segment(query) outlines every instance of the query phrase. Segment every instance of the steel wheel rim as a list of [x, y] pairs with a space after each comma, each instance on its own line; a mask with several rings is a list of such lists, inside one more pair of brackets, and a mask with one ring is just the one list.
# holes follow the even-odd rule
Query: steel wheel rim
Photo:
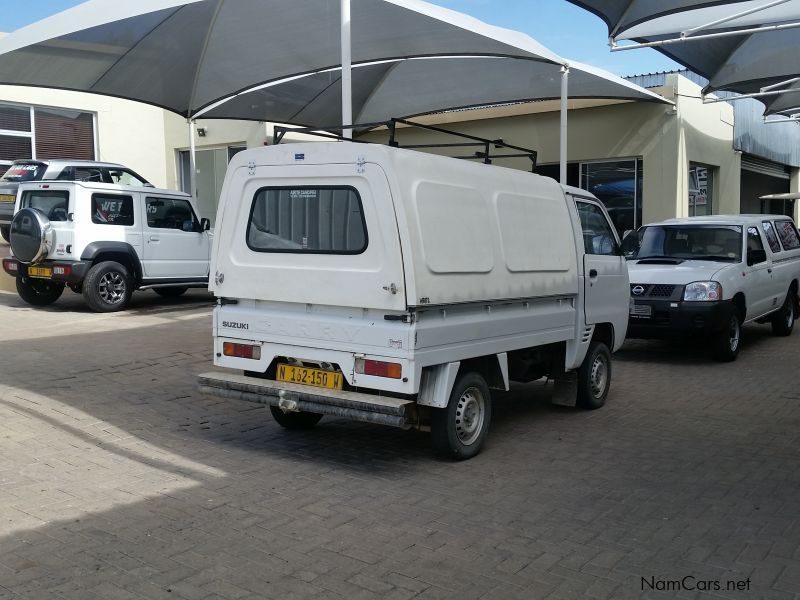
[[119, 272], [109, 272], [102, 276], [98, 284], [98, 291], [101, 298], [104, 302], [111, 304], [118, 304], [123, 300], [126, 292], [126, 283], [124, 278]]
[[729, 347], [732, 352], [736, 351], [738, 347], [740, 339], [740, 328], [738, 319], [736, 316], [732, 316], [731, 318], [729, 330]]
[[456, 407], [455, 424], [455, 428], [458, 439], [463, 445], [468, 446], [474, 443], [480, 436], [485, 418], [485, 399], [481, 391], [473, 386], [463, 392], [459, 399]]
[[793, 325], [795, 317], [794, 312], [794, 304], [791, 299], [787, 299], [788, 306], [786, 322], [787, 328], [791, 329]]
[[598, 355], [595, 359], [592, 365], [590, 380], [592, 394], [595, 399], [599, 399], [604, 395], [608, 379], [608, 366], [604, 356]]

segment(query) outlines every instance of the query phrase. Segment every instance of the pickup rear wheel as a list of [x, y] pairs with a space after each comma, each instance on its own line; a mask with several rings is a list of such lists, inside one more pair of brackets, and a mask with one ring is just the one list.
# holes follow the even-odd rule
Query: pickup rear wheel
[[594, 410], [604, 406], [610, 389], [612, 372], [611, 354], [606, 344], [599, 342], [591, 342], [586, 357], [579, 369], [578, 376], [577, 406], [589, 410]]
[[279, 425], [287, 429], [292, 429], [296, 430], [309, 429], [313, 428], [321, 419], [323, 415], [315, 413], [305, 412], [285, 412], [278, 407], [270, 406], [270, 410], [273, 417]]
[[716, 360], [723, 362], [731, 362], [736, 360], [740, 349], [741, 335], [741, 320], [737, 311], [732, 311], [725, 326], [712, 340], [712, 346]]
[[447, 408], [434, 408], [431, 412], [431, 434], [434, 451], [440, 455], [459, 460], [463, 460], [471, 458], [479, 453], [486, 437], [491, 419], [492, 408], [490, 391], [484, 378], [478, 372], [466, 372], [457, 379], [451, 392]]
[[16, 278], [16, 289], [21, 299], [30, 305], [42, 307], [51, 305], [59, 299], [65, 288], [64, 284], [45, 280], [40, 280], [28, 278]]
[[132, 281], [127, 269], [119, 263], [111, 261], [105, 261], [93, 266], [87, 274], [82, 287], [82, 292], [85, 300], [91, 309], [97, 312], [113, 312], [123, 310], [127, 305], [132, 294]]
[[795, 293], [790, 289], [783, 304], [779, 310], [775, 312], [771, 320], [773, 334], [777, 336], [788, 336], [792, 333], [796, 315], [795, 312], [796, 308]]

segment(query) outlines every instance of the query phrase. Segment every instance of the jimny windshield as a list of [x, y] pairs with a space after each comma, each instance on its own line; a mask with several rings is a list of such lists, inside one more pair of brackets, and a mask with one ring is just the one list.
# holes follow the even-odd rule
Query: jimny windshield
[[702, 225], [670, 225], [668, 226], [647, 226], [644, 230], [636, 259], [659, 258], [668, 258], [682, 260], [706, 260], [732, 262], [741, 262], [743, 243], [741, 226]]

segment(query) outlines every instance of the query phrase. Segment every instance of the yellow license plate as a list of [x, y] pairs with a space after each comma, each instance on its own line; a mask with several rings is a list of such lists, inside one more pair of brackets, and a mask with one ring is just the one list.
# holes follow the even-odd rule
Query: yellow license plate
[[53, 274], [52, 268], [48, 267], [28, 267], [27, 273], [29, 277], [42, 278], [51, 278]]
[[284, 364], [277, 365], [277, 380], [279, 381], [339, 390], [343, 389], [343, 375], [339, 373], [311, 368], [301, 367]]
[[14, 195], [10, 195], [0, 194], [0, 202], [11, 203], [15, 202], [16, 198]]

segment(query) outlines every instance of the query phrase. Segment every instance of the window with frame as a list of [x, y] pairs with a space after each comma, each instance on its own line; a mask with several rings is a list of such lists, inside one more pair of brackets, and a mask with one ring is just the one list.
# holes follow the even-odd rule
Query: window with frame
[[774, 223], [776, 231], [784, 250], [792, 250], [800, 247], [800, 239], [798, 236], [798, 232], [792, 221], [784, 220], [776, 221]]
[[148, 197], [146, 201], [147, 224], [149, 228], [164, 229], [170, 229], [188, 232], [200, 231], [199, 223], [190, 203], [186, 200], [167, 198]]
[[114, 184], [121, 185], [139, 187], [145, 187], [149, 183], [133, 172], [127, 169], [115, 168], [110, 168], [106, 170], [109, 181]]
[[251, 249], [258, 252], [284, 252], [318, 254], [359, 254], [364, 252], [368, 245], [368, 235], [360, 196], [353, 187], [332, 187], [267, 188], [261, 190], [255, 195], [248, 225], [247, 242]]
[[[757, 228], [755, 227], [749, 227], [747, 230], [747, 243], [748, 255], [750, 251], [764, 251], [764, 246], [761, 237]], [[765, 260], [755, 264], [760, 264], [766, 261], [766, 253], [765, 256]]]
[[596, 205], [578, 201], [577, 206], [582, 228], [584, 244], [586, 254], [615, 256], [620, 254], [619, 249], [611, 228], [601, 209]]
[[697, 163], [690, 163], [688, 175], [689, 176], [688, 209], [689, 216], [701, 216], [713, 214], [712, 205], [714, 181], [714, 168], [710, 166]]
[[762, 226], [764, 233], [772, 252], [775, 253], [780, 252], [782, 249], [776, 233], [772, 223], [768, 221], [762, 222]]
[[69, 220], [69, 192], [60, 190], [34, 190], [23, 192], [21, 200], [21, 207], [36, 209], [43, 213], [51, 222], [65, 222]]
[[126, 226], [133, 226], [135, 221], [133, 206], [133, 198], [129, 196], [106, 194], [92, 194], [92, 222], [96, 224]]

